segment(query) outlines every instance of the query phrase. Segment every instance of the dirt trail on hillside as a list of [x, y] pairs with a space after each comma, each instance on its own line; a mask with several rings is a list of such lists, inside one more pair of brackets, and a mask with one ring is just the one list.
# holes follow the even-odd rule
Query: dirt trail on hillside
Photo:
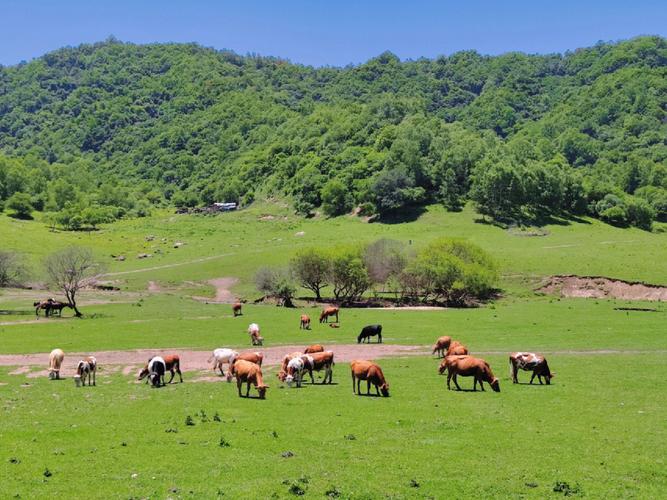
[[233, 277], [223, 277], [209, 280], [206, 282], [215, 287], [216, 293], [214, 298], [197, 296], [192, 296], [193, 299], [209, 303], [216, 303], [227, 304], [236, 302], [237, 298], [229, 289], [238, 282], [238, 279]]
[[603, 277], [593, 277], [569, 275], [565, 276], [552, 276], [535, 291], [548, 294], [555, 294], [564, 297], [589, 298], [615, 298], [627, 300], [667, 301], [667, 287], [636, 282], [630, 282]]

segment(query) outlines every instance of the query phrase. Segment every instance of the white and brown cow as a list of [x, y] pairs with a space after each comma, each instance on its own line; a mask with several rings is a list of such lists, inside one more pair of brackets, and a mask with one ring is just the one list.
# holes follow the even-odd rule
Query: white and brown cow
[[[81, 385], [86, 386], [86, 377], [88, 380], [88, 385], [96, 386], [96, 379], [97, 361], [94, 356], [87, 356], [79, 361], [74, 379], [77, 388]], [[92, 384], [90, 383], [92, 378]]]
[[525, 371], [532, 371], [530, 382], [531, 385], [536, 375], [541, 385], [543, 376], [548, 386], [552, 378], [556, 375], [550, 371], [546, 358], [540, 354], [525, 352], [515, 352], [510, 354], [509, 358], [510, 370], [510, 376], [514, 384], [518, 382], [518, 370], [521, 369]]
[[320, 353], [305, 354], [300, 357], [304, 363], [304, 370], [308, 372], [310, 376], [312, 385], [314, 382], [313, 371], [317, 371], [326, 370], [322, 384], [327, 383], [332, 384], [332, 377], [334, 361], [334, 353], [331, 351], [318, 352]]

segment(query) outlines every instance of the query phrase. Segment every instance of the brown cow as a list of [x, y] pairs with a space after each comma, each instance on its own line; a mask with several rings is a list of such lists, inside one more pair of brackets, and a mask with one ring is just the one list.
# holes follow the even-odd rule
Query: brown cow
[[321, 371], [323, 368], [325, 371], [324, 380], [320, 383], [324, 384], [328, 382], [330, 385], [332, 382], [332, 375], [333, 371], [332, 368], [335, 364], [334, 359], [334, 353], [331, 351], [327, 351], [310, 354], [305, 354], [300, 357], [304, 362], [304, 369], [308, 371], [311, 379], [311, 383], [314, 384], [313, 371]]
[[331, 306], [323, 309], [320, 315], [319, 320], [320, 323], [328, 323], [328, 318], [331, 316], [335, 316], [335, 322], [338, 323], [339, 321], [339, 308], [335, 306]]
[[484, 392], [483, 381], [487, 381], [495, 392], [500, 392], [499, 383], [498, 379], [494, 376], [488, 363], [482, 359], [469, 356], [463, 355], [461, 356], [449, 356], [445, 357], [446, 367], [448, 371], [447, 386], [450, 390], [450, 382], [453, 377], [457, 390], [461, 390], [457, 380], [457, 375], [466, 376], [474, 376], [473, 392], [475, 390], [478, 382], [482, 391]]
[[468, 355], [469, 351], [467, 347], [457, 341], [453, 341], [450, 345], [447, 351], [446, 356], [463, 355]]
[[263, 354], [260, 352], [243, 352], [236, 356], [235, 360], [243, 360], [251, 362], [256, 364], [261, 367], [263, 362]]
[[[383, 397], [389, 397], [389, 386], [387, 384], [380, 366], [370, 361], [362, 360], [356, 360], [351, 362], [351, 369], [353, 388], [353, 393], [360, 395], [360, 384], [361, 380], [367, 380], [367, 395], [370, 394], [370, 386], [372, 382], [375, 385], [376, 393], [379, 396], [381, 392]], [[356, 382], [356, 389], [355, 386], [355, 380]]]
[[437, 340], [432, 349], [432, 355], [437, 353], [439, 358], [444, 358], [445, 354], [449, 348], [452, 341], [450, 336], [440, 336]]
[[310, 323], [311, 321], [309, 316], [304, 314], [300, 316], [300, 329], [303, 329], [310, 330]]
[[257, 364], [244, 360], [238, 360], [234, 362], [232, 369], [236, 377], [239, 397], [242, 397], [241, 387], [244, 381], [247, 385], [245, 397], [249, 397], [250, 386], [251, 384], [255, 386], [258, 392], [260, 399], [265, 399], [266, 388], [268, 388], [263, 381], [261, 368]]
[[[165, 367], [167, 371], [170, 371], [171, 377], [168, 383], [170, 383], [174, 380], [175, 373], [179, 373], [179, 378], [181, 383], [183, 382], [182, 375], [180, 368], [180, 357], [176, 354], [172, 354], [170, 355], [166, 355], [162, 357], [165, 363]], [[141, 380], [149, 375], [149, 368], [150, 358], [149, 360], [139, 374], [138, 380]], [[149, 380], [147, 379], [146, 384]]]
[[545, 357], [539, 354], [524, 352], [516, 352], [510, 354], [509, 360], [510, 366], [510, 376], [514, 384], [518, 383], [518, 368], [527, 371], [532, 371], [530, 382], [531, 385], [536, 375], [540, 384], [542, 384], [542, 377], [544, 377], [547, 385], [550, 385], [550, 381], [556, 374], [551, 372]]
[[237, 302], [232, 305], [233, 317], [241, 316], [242, 314], [242, 304], [239, 302]]
[[311, 354], [320, 352], [324, 352], [324, 348], [322, 345], [316, 344], [314, 345], [309, 346], [304, 350], [304, 354]]

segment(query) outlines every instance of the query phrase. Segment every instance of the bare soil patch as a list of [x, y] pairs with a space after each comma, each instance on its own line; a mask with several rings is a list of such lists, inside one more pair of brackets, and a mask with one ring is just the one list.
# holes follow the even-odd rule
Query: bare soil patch
[[563, 297], [594, 298], [615, 298], [629, 300], [662, 301], [667, 301], [667, 287], [636, 282], [631, 282], [603, 277], [592, 277], [570, 275], [566, 276], [552, 276], [535, 291], [543, 293], [559, 295]]
[[220, 278], [208, 280], [207, 283], [215, 287], [216, 291], [216, 297], [212, 298], [195, 296], [191, 297], [196, 300], [203, 301], [210, 303], [233, 303], [237, 300], [234, 294], [229, 289], [238, 282], [238, 279], [233, 277], [223, 277]]

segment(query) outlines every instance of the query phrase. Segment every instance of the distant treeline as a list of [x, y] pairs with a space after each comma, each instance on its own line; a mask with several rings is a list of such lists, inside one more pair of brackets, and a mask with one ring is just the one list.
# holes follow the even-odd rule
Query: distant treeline
[[298, 213], [307, 214], [318, 208], [328, 215], [342, 214], [360, 205], [361, 213], [387, 215], [414, 205], [438, 202], [455, 211], [467, 200], [473, 200], [481, 212], [498, 220], [529, 221], [555, 215], [589, 214], [615, 224], [650, 228], [653, 219], [667, 220], [667, 41], [659, 37], [643, 37], [615, 44], [601, 44], [569, 53], [541, 56], [512, 53], [490, 58], [468, 50], [446, 57], [403, 62], [388, 52], [361, 65], [342, 68], [311, 68], [279, 59], [236, 54], [183, 44], [135, 45], [114, 41], [57, 50], [26, 64], [0, 68], [0, 153], [0, 202], [21, 217], [33, 209], [54, 212], [54, 223], [74, 229], [129, 215], [145, 215], [153, 205], [192, 206], [224, 200], [247, 204], [260, 195], [290, 196]]

